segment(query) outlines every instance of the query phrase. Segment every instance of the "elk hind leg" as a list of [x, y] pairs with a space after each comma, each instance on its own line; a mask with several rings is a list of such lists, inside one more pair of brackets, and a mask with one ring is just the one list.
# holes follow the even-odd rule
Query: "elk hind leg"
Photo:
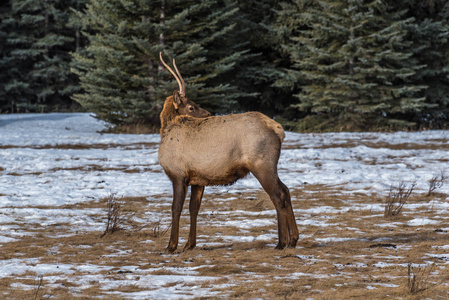
[[283, 192], [281, 194], [282, 200], [285, 207], [286, 212], [287, 216], [287, 221], [289, 236], [289, 240], [288, 247], [293, 248], [295, 248], [298, 240], [299, 238], [299, 233], [296, 222], [291, 202], [291, 197], [288, 189], [282, 181], [278, 178], [278, 184], [280, 188]]
[[191, 188], [191, 196], [189, 205], [190, 219], [190, 231], [188, 240], [184, 248], [184, 252], [186, 250], [193, 249], [196, 245], [196, 238], [197, 218], [200, 207], [203, 194], [204, 190], [204, 186], [193, 185]]
[[[286, 195], [285, 191], [280, 184], [281, 183], [277, 175], [276, 169], [267, 169], [262, 167], [260, 168], [255, 168], [251, 171], [261, 184], [264, 189], [268, 194], [276, 209], [277, 214], [279, 242], [275, 248], [278, 249], [284, 249], [289, 242], [289, 236], [290, 230], [289, 226], [292, 222], [289, 212], [285, 204], [289, 194]], [[287, 191], [288, 194], [288, 188]]]
[[173, 181], [173, 192], [172, 215], [172, 222], [170, 239], [169, 244], [166, 250], [167, 252], [172, 253], [176, 250], [178, 245], [179, 231], [179, 225], [181, 213], [184, 205], [187, 187], [182, 180]]

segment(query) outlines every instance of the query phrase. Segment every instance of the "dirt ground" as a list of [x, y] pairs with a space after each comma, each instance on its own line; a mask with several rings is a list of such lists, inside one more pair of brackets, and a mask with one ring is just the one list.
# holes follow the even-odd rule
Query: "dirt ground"
[[[346, 299], [350, 298], [371, 299], [449, 299], [449, 212], [439, 208], [439, 204], [447, 202], [447, 195], [435, 194], [429, 196], [413, 194], [398, 217], [384, 217], [383, 207], [386, 196], [350, 192], [341, 187], [305, 185], [302, 189], [290, 190], [301, 236], [296, 249], [274, 250], [277, 239], [276, 215], [273, 206], [264, 191], [247, 193], [211, 194], [206, 191], [198, 220], [198, 247], [192, 251], [182, 252], [188, 233], [188, 199], [182, 216], [179, 249], [173, 254], [167, 254], [164, 250], [168, 243], [169, 234], [171, 195], [163, 195], [121, 199], [121, 230], [101, 236], [107, 226], [106, 199], [62, 207], [63, 211], [80, 210], [90, 214], [98, 222], [96, 228], [78, 230], [72, 223], [60, 223], [48, 225], [15, 223], [16, 229], [27, 234], [1, 246], [0, 259], [5, 262], [20, 259], [25, 265], [36, 264], [36, 271], [16, 272], [0, 279], [0, 299], [88, 299], [93, 298], [122, 299], [194, 298], [287, 299]], [[413, 222], [420, 219], [439, 220], [418, 225]], [[148, 222], [149, 216], [158, 215], [158, 221]], [[40, 273], [46, 265], [56, 270]], [[34, 207], [44, 211], [53, 207]]]

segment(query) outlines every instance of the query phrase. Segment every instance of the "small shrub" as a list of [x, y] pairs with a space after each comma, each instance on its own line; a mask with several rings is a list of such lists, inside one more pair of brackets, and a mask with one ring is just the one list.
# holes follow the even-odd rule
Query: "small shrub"
[[109, 233], [113, 233], [121, 229], [121, 225], [124, 223], [124, 218], [122, 214], [121, 205], [121, 201], [119, 201], [123, 198], [117, 199], [115, 195], [116, 194], [112, 194], [108, 197], [107, 202], [107, 221], [106, 228], [104, 232], [101, 236], [102, 237]]
[[429, 187], [428, 192], [426, 196], [429, 196], [435, 192], [435, 191], [443, 186], [444, 182], [447, 178], [445, 173], [444, 171], [440, 171], [440, 174], [435, 174], [429, 181]]
[[431, 273], [435, 271], [435, 265], [419, 267], [413, 267], [410, 262], [408, 265], [408, 274], [407, 279], [408, 289], [411, 294], [417, 294], [421, 292], [425, 291], [441, 283], [431, 283], [430, 278]]
[[406, 183], [402, 181], [397, 187], [391, 185], [389, 193], [386, 199], [384, 215], [386, 217], [395, 217], [401, 214], [401, 210], [409, 198], [413, 191], [416, 185], [416, 182], [412, 183], [411, 187], [407, 189]]

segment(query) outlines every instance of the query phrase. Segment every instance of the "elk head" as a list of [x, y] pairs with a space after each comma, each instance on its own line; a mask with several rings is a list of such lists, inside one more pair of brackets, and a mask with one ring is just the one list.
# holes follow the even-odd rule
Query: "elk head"
[[195, 104], [195, 103], [187, 98], [186, 95], [185, 83], [177, 67], [174, 58], [173, 61], [173, 65], [176, 71], [176, 73], [166, 64], [162, 57], [162, 52], [160, 52], [160, 59], [162, 63], [167, 69], [175, 78], [177, 82], [179, 87], [179, 91], [174, 91], [172, 96], [168, 97], [164, 103], [164, 107], [161, 113], [161, 135], [163, 130], [168, 123], [178, 116], [186, 115], [198, 118], [204, 118], [212, 115], [211, 113]]

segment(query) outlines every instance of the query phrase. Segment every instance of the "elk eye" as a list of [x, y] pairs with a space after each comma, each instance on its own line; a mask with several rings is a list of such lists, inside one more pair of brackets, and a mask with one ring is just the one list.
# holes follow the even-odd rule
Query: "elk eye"
[[190, 112], [193, 112], [194, 111], [194, 107], [193, 106], [189, 106], [189, 108], [188, 108]]

